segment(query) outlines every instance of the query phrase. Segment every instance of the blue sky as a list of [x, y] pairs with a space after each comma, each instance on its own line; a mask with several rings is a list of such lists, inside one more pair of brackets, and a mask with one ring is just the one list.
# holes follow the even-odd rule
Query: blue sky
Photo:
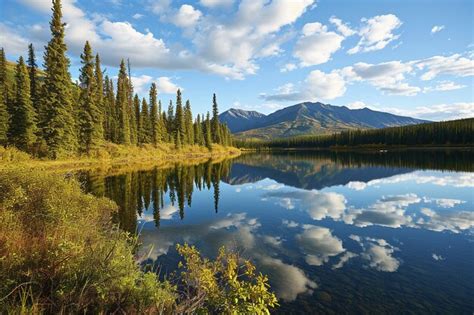
[[[67, 24], [66, 39], [68, 43], [72, 77], [77, 78], [80, 64], [78, 58], [86, 39], [90, 41], [94, 50], [100, 54], [110, 76], [116, 76], [120, 58], [130, 58], [136, 90], [144, 97], [151, 82], [157, 82], [161, 100], [166, 103], [173, 98], [177, 86], [183, 89], [184, 97], [190, 99], [195, 112], [204, 112], [210, 109], [212, 93], [216, 92], [221, 112], [231, 107], [255, 110], [266, 113], [303, 101], [317, 101], [354, 108], [367, 107], [420, 118], [439, 120], [474, 116], [474, 36], [473, 31], [474, 1], [423, 1], [273, 0], [204, 0], [196, 1], [142, 0], [131, 1], [121, 0], [63, 0], [64, 20]], [[41, 59], [43, 47], [49, 38], [50, 0], [1, 0], [0, 45], [5, 48], [8, 58], [13, 60], [26, 53], [28, 43], [33, 42]]]

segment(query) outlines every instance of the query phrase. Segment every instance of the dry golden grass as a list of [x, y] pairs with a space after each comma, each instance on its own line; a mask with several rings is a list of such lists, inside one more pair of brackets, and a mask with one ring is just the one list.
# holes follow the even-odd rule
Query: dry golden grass
[[89, 155], [75, 158], [58, 160], [36, 159], [31, 157], [26, 153], [13, 148], [6, 148], [0, 147], [0, 170], [15, 169], [31, 169], [31, 168], [43, 170], [70, 170], [89, 169], [93, 168], [100, 169], [106, 169], [122, 167], [158, 167], [168, 167], [176, 163], [196, 164], [204, 162], [210, 159], [215, 160], [233, 157], [240, 155], [240, 150], [233, 147], [226, 147], [214, 144], [211, 151], [205, 147], [195, 145], [189, 146], [184, 146], [178, 150], [171, 144], [160, 144], [156, 147], [150, 145], [138, 146], [127, 146], [107, 143], [95, 148]]

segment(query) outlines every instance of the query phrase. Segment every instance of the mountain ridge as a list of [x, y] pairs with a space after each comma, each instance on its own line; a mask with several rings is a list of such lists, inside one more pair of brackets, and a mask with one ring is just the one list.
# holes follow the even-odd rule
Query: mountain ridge
[[396, 115], [385, 112], [372, 110], [368, 108], [356, 109], [350, 109], [345, 106], [336, 106], [328, 104], [307, 102], [303, 102], [283, 108], [267, 115], [258, 112], [232, 108], [219, 115], [220, 121], [227, 124], [232, 133], [240, 137], [267, 139], [279, 137], [287, 137], [311, 134], [325, 134], [352, 129], [368, 129], [401, 126], [428, 122], [428, 121], [405, 116]]

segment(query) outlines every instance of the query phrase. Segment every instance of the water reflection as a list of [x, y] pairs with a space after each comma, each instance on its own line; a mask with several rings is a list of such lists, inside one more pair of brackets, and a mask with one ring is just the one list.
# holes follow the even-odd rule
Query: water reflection
[[[85, 172], [81, 174], [85, 189], [95, 194], [112, 198], [120, 207], [116, 220], [122, 228], [133, 233], [139, 231], [143, 245], [139, 256], [165, 273], [176, 268], [178, 257], [173, 245], [184, 242], [194, 244], [206, 255], [213, 257], [221, 245], [236, 249], [255, 262], [260, 270], [269, 275], [271, 285], [281, 300], [281, 313], [335, 312], [339, 313], [396, 312], [409, 309], [417, 312], [468, 313], [474, 309], [470, 297], [473, 290], [474, 274], [472, 267], [474, 260], [474, 194], [473, 151], [434, 152], [409, 152], [388, 153], [313, 152], [270, 154], [250, 154], [217, 163], [209, 162], [192, 166], [177, 165], [167, 169], [151, 169], [109, 173]], [[391, 299], [381, 299], [381, 292], [389, 292]]]

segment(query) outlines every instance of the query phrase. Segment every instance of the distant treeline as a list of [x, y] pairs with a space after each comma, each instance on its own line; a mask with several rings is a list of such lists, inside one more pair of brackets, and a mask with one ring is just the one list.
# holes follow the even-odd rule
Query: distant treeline
[[227, 126], [219, 122], [216, 95], [213, 96], [212, 114], [202, 115], [193, 118], [190, 101], [182, 102], [181, 90], [177, 90], [176, 103], [170, 102], [166, 111], [157, 98], [158, 91], [155, 83], [151, 84], [148, 99], [140, 99], [133, 89], [130, 72], [130, 66], [122, 59], [116, 84], [102, 69], [99, 54], [94, 55], [89, 42], [85, 43], [84, 50], [80, 57], [82, 66], [80, 70], [79, 82], [73, 84], [69, 70], [70, 61], [67, 56], [67, 47], [64, 40], [65, 24], [62, 20], [61, 0], [54, 0], [53, 5], [53, 13], [50, 25], [52, 37], [45, 48], [43, 70], [38, 68], [33, 45], [29, 45], [28, 57], [26, 61], [21, 56], [15, 66], [7, 62], [3, 48], [0, 51], [0, 145], [16, 147], [33, 155], [54, 158], [79, 154], [86, 154], [102, 143], [109, 142], [126, 145], [157, 144], [161, 142], [173, 143], [177, 146], [197, 144], [211, 148], [212, 143], [231, 145], [231, 135]]
[[429, 123], [397, 127], [392, 127], [380, 129], [356, 130], [350, 130], [330, 135], [308, 136], [304, 136], [289, 138], [281, 138], [268, 141], [246, 140], [236, 140], [235, 143], [238, 147], [251, 148], [319, 148], [342, 147], [367, 146], [414, 146], [474, 145], [474, 118], [463, 119], [450, 121]]

